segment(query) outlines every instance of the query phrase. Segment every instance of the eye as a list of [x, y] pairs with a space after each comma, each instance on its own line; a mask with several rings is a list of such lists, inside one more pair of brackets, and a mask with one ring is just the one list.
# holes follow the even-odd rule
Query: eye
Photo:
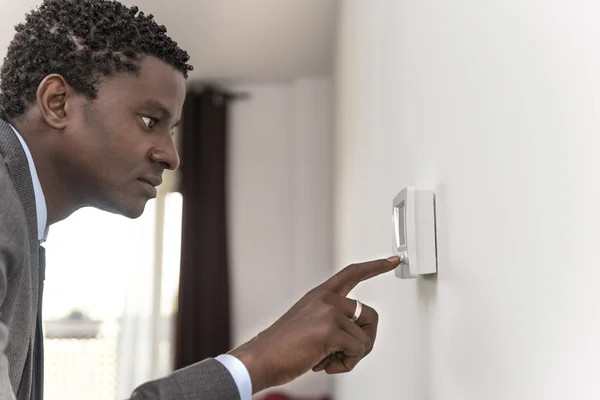
[[141, 117], [144, 123], [148, 129], [152, 129], [158, 122], [158, 120], [154, 118], [150, 117], [142, 116], [144, 117]]

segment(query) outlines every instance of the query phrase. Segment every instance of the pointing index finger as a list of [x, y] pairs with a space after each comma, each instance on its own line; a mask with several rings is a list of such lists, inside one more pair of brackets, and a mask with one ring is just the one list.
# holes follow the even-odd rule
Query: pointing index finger
[[400, 257], [394, 256], [387, 259], [382, 259], [356, 264], [350, 265], [340, 271], [322, 284], [322, 287], [342, 296], [346, 296], [357, 284], [361, 282], [379, 275], [393, 270], [399, 265]]

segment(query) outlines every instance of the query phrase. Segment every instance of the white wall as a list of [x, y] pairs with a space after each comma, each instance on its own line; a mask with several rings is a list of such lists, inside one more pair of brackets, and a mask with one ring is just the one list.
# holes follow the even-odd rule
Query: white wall
[[335, 379], [336, 400], [381, 399], [476, 400], [583, 399], [600, 398], [600, 299], [597, 249], [600, 195], [597, 189], [600, 135], [600, 2], [546, 0], [376, 1], [348, 0], [342, 3], [336, 74], [336, 137], [335, 262], [338, 267], [354, 261], [391, 253], [391, 199], [407, 184], [435, 189], [438, 203], [439, 273], [437, 279], [402, 281], [390, 274], [363, 285], [352, 294], [379, 308], [381, 323], [376, 351], [352, 373]]
[[[253, 0], [249, 1], [229, 0], [169, 0], [169, 7], [164, 7], [164, 0], [120, 0], [127, 6], [138, 6], [147, 14], [153, 14], [157, 22], [166, 26], [169, 35], [190, 54], [190, 62], [196, 67], [189, 73], [190, 79], [247, 80], [289, 80], [304, 76], [331, 76], [334, 23], [336, 17], [338, 0]], [[42, 3], [42, 0], [0, 0], [0, 56], [4, 52], [13, 34], [12, 28], [17, 23], [23, 22], [25, 13]]]
[[24, 22], [25, 14], [29, 12], [40, 4], [42, 0], [22, 0], [18, 1], [14, 0], [0, 0], [0, 66], [6, 54], [7, 48], [15, 33], [14, 29], [15, 25]]
[[[231, 86], [234, 91], [248, 92], [250, 98], [233, 103], [231, 111], [230, 164], [229, 179], [232, 285], [235, 344], [241, 344], [266, 328], [285, 312], [306, 292], [326, 279], [331, 273], [332, 246], [331, 233], [332, 228], [331, 207], [333, 189], [331, 184], [332, 96], [331, 82], [327, 79], [314, 78], [282, 83], [254, 83]], [[319, 396], [331, 393], [331, 381], [326, 375], [312, 373], [285, 387], [277, 389], [304, 396]]]

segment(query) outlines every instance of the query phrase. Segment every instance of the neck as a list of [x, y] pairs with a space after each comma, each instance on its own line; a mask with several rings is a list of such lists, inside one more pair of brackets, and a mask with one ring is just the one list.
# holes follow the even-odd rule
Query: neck
[[68, 184], [69, 178], [60, 173], [60, 161], [59, 159], [60, 149], [54, 149], [52, 137], [55, 132], [51, 132], [49, 128], [46, 129], [31, 122], [23, 120], [13, 120], [9, 121], [24, 139], [31, 153], [42, 188], [46, 202], [47, 216], [47, 224], [49, 226], [66, 218], [79, 208], [81, 208], [77, 201], [70, 193], [77, 193], [72, 191]]

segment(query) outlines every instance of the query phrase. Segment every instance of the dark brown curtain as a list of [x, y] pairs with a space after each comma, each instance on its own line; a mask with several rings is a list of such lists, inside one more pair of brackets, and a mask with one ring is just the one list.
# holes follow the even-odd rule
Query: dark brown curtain
[[175, 367], [179, 369], [208, 358], [230, 351], [230, 320], [227, 219], [226, 206], [227, 126], [228, 96], [215, 88], [206, 87], [199, 91], [189, 91], [182, 114], [181, 173], [180, 191], [183, 197], [183, 212], [181, 262], [176, 329]]

